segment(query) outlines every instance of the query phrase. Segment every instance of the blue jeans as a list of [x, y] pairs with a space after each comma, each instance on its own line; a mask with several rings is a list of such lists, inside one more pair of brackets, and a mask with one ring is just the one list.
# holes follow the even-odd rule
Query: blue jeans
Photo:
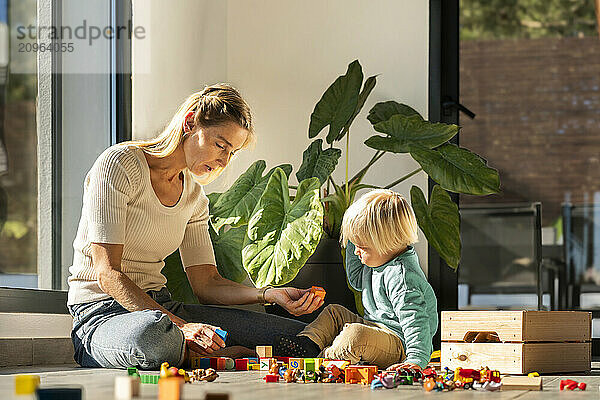
[[[157, 310], [148, 310], [129, 312], [113, 298], [94, 302], [79, 304], [69, 306], [69, 310], [74, 319], [71, 335], [75, 351], [74, 360], [83, 367], [123, 368], [136, 367], [143, 369], [158, 369], [163, 361], [178, 367], [184, 362], [185, 344], [183, 332], [163, 313]], [[161, 290], [147, 292], [153, 299], [167, 310], [188, 322], [204, 323], [220, 327], [228, 332], [227, 346], [240, 345], [251, 349], [258, 345], [270, 345], [278, 334], [296, 335], [307, 325], [299, 321], [268, 314], [224, 307], [187, 304], [172, 300], [167, 288]]]

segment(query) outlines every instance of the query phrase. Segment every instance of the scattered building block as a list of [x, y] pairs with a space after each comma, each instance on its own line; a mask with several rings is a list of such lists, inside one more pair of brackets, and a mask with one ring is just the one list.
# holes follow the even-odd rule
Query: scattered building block
[[323, 358], [313, 358], [313, 359], [315, 363], [315, 371], [317, 371], [319, 370], [321, 365], [325, 365], [324, 364], [325, 359]]
[[26, 394], [30, 394], [34, 393], [40, 384], [40, 377], [37, 375], [15, 375], [15, 392], [17, 395]]
[[359, 383], [365, 385], [370, 385], [378, 371], [378, 366], [365, 366], [351, 365], [346, 367], [345, 372], [345, 383], [350, 384], [355, 384]]
[[135, 375], [129, 376], [119, 376], [115, 377], [114, 391], [114, 395], [115, 399], [128, 400], [133, 398], [139, 396], [140, 390], [140, 380], [139, 376]]
[[514, 376], [504, 376], [501, 381], [502, 385], [501, 390], [542, 390], [542, 377]]
[[127, 370], [128, 376], [134, 376], [139, 375], [139, 373], [136, 367], [128, 367]]
[[272, 350], [272, 346], [257, 346], [256, 348], [256, 352], [261, 359], [264, 358], [269, 358], [273, 357]]
[[218, 370], [218, 361], [219, 357], [210, 357], [210, 368], [212, 368], [216, 370]]
[[235, 362], [235, 367], [236, 371], [245, 371], [249, 370], [248, 366], [249, 364], [249, 360], [247, 359], [236, 359]]
[[228, 370], [234, 370], [235, 368], [235, 361], [231, 358], [226, 358], [225, 369]]
[[181, 377], [168, 377], [166, 378], [161, 378], [158, 383], [158, 400], [180, 400], [181, 396], [182, 388], [184, 381]]
[[272, 374], [268, 374], [263, 378], [267, 383], [272, 382], [278, 382], [279, 380], [279, 375]]
[[269, 371], [269, 370], [273, 364], [274, 364], [277, 362], [275, 358], [261, 358], [260, 361], [260, 371]]
[[314, 372], [316, 371], [315, 364], [315, 359], [307, 358], [305, 358], [304, 361], [304, 372]]
[[218, 336], [219, 336], [225, 341], [227, 337], [228, 333], [229, 332], [220, 329], [216, 329], [215, 332]]
[[342, 370], [345, 369], [349, 364], [350, 366], [350, 361], [342, 360], [324, 360], [322, 365], [326, 368], [331, 366], [335, 366]]
[[252, 363], [248, 364], [248, 370], [253, 370], [260, 371], [261, 369], [261, 365], [259, 364]]
[[191, 357], [190, 362], [191, 369], [206, 369], [211, 368], [210, 358], [202, 357]]
[[248, 357], [248, 359], [249, 363], [253, 363], [258, 364], [260, 363], [260, 358], [250, 357]]
[[291, 357], [275, 357], [277, 361], [280, 361], [284, 363], [285, 364], [289, 364], [289, 361]]
[[36, 395], [38, 400], [81, 400], [83, 391], [81, 387], [71, 387], [67, 388], [38, 388], [36, 391]]
[[226, 369], [227, 360], [228, 359], [224, 357], [220, 357], [216, 359], [216, 370], [221, 370], [221, 371]]
[[304, 367], [304, 359], [300, 358], [290, 358], [289, 360], [289, 364], [288, 364], [290, 369], [303, 369]]
[[316, 286], [312, 286], [310, 290], [310, 292], [315, 294], [317, 296], [324, 300], [326, 295], [326, 291], [321, 287]]
[[159, 375], [141, 374], [140, 376], [140, 380], [142, 384], [158, 384], [159, 379]]

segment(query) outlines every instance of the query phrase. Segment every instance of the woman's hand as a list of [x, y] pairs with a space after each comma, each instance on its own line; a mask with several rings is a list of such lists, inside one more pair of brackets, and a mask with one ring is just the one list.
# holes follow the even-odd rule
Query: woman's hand
[[264, 296], [266, 302], [271, 303], [275, 303], [286, 309], [291, 314], [296, 316], [311, 313], [323, 305], [323, 300], [318, 296], [313, 293], [310, 293], [310, 289], [300, 289], [288, 287], [289, 288], [270, 288], [265, 291]]
[[394, 364], [387, 368], [387, 371], [396, 371], [400, 369], [411, 369], [421, 371], [422, 369], [419, 365], [407, 362], [403, 363], [400, 363]]
[[187, 347], [191, 350], [202, 355], [208, 355], [226, 346], [222, 338], [217, 335], [215, 331], [218, 327], [206, 324], [198, 323], [186, 323], [180, 327], [184, 334]]

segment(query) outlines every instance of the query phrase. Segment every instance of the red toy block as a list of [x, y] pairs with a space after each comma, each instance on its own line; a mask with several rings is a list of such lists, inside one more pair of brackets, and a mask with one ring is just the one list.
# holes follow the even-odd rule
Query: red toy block
[[267, 383], [274, 382], [278, 382], [279, 380], [279, 375], [269, 374], [263, 378]]
[[235, 362], [235, 367], [236, 371], [246, 371], [248, 370], [248, 366], [249, 360], [247, 359], [236, 359]]
[[212, 368], [216, 370], [218, 369], [217, 367], [217, 363], [218, 357], [210, 357], [210, 368]]
[[289, 363], [290, 357], [275, 357], [277, 361], [281, 361], [286, 364], [289, 365]]

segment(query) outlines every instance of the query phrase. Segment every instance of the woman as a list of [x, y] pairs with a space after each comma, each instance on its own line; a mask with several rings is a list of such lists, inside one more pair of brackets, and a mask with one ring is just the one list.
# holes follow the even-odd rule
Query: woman
[[208, 229], [208, 200], [201, 185], [214, 180], [228, 164], [232, 156], [255, 139], [249, 107], [234, 88], [226, 85], [214, 85], [192, 95], [184, 102], [164, 131], [156, 138], [147, 142], [130, 142], [110, 147], [97, 160], [86, 177], [82, 213], [74, 247], [74, 262], [70, 268], [68, 305], [74, 320], [72, 335], [76, 362], [85, 367], [124, 368], [134, 366], [144, 369], [156, 369], [165, 361], [172, 365], [182, 365], [193, 351], [202, 355], [216, 354], [226, 343], [214, 332], [218, 326], [228, 331], [227, 344], [241, 346], [247, 351], [257, 345], [271, 343], [275, 333], [297, 334], [305, 326], [300, 322], [270, 315], [223, 307], [183, 304], [172, 300], [165, 286], [166, 278], [160, 273], [166, 257], [178, 249], [191, 286], [201, 303], [224, 305], [275, 302], [296, 315], [313, 312], [323, 302], [307, 290], [288, 288], [251, 288], [222, 278], [217, 271]]

